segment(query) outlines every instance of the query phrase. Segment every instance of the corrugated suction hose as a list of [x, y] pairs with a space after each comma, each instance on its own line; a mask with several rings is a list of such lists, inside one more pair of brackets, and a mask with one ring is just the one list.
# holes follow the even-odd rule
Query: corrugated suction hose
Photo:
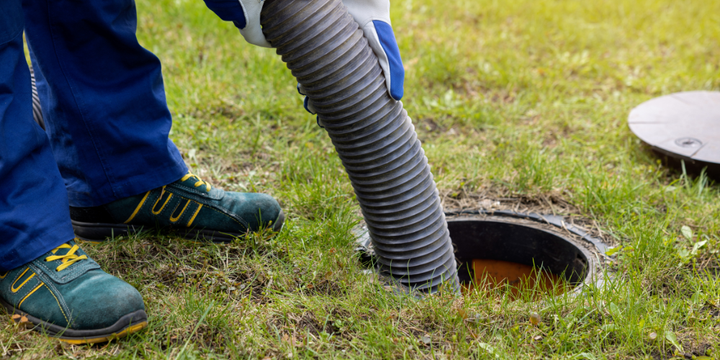
[[264, 35], [294, 75], [319, 117], [318, 121], [327, 131], [345, 167], [357, 195], [379, 263], [380, 271], [412, 289], [434, 293], [445, 282], [454, 291], [459, 291], [454, 253], [437, 189], [425, 155], [411, 121], [401, 103], [390, 97], [377, 59], [359, 27], [340, 0], [266, 0], [260, 17]]

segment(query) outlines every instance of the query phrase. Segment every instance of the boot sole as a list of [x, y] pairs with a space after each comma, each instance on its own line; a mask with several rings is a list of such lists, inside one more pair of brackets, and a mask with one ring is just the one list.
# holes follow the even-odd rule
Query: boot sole
[[122, 337], [140, 330], [147, 326], [147, 314], [142, 309], [123, 316], [111, 326], [102, 329], [84, 330], [78, 330], [62, 327], [37, 318], [20, 310], [18, 310], [2, 299], [0, 299], [0, 303], [8, 312], [14, 322], [50, 337], [56, 338], [61, 341], [75, 345], [90, 344], [105, 342]]
[[[97, 223], [79, 222], [81, 221], [71, 220], [76, 237], [80, 240], [93, 243], [105, 242], [119, 236], [124, 236], [141, 232], [141, 231], [150, 229], [138, 225], [122, 224]], [[182, 237], [189, 240], [200, 241], [209, 241], [217, 243], [228, 243], [239, 237], [245, 237], [245, 233], [222, 232], [211, 230], [186, 229], [172, 228], [163, 228], [163, 230], [173, 235]], [[272, 229], [275, 232], [280, 232], [284, 225], [285, 216], [283, 211], [281, 210]]]

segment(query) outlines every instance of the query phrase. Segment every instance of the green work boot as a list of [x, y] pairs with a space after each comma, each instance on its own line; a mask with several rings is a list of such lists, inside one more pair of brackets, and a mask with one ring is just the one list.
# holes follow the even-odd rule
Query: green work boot
[[83, 344], [103, 342], [138, 331], [147, 325], [147, 317], [141, 295], [135, 288], [121, 280], [102, 271], [97, 263], [89, 257], [71, 240], [31, 262], [10, 271], [0, 272], [0, 302], [16, 322], [66, 342], [74, 344]]
[[225, 192], [206, 183], [193, 174], [189, 173], [181, 179], [165, 186], [151, 190], [146, 193], [118, 200], [102, 206], [85, 208], [77, 207], [70, 207], [72, 223], [76, 235], [79, 239], [96, 242], [138, 231], [159, 228], [188, 239], [207, 240], [218, 242], [229, 242], [250, 232], [256, 232], [263, 228], [269, 228], [277, 232], [282, 228], [285, 216], [277, 201], [268, 195], [256, 193]]

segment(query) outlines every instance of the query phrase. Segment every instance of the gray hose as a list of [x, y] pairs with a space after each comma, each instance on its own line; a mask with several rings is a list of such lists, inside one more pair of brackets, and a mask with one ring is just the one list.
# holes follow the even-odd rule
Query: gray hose
[[459, 290], [454, 253], [436, 186], [425, 155], [411, 121], [401, 103], [392, 99], [388, 94], [383, 75], [377, 59], [359, 27], [340, 0], [266, 0], [261, 15], [261, 22], [265, 37], [293, 73], [319, 117], [318, 121], [327, 131], [349, 176], [360, 204], [379, 263], [380, 271], [412, 289], [434, 292], [446, 281], [454, 292]]

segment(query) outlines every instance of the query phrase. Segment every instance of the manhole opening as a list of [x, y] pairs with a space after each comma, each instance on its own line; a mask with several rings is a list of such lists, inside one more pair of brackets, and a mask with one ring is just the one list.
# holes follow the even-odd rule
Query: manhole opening
[[[495, 282], [500, 291], [510, 290], [515, 299], [519, 289], [513, 290], [513, 285], [535, 285], [526, 278], [520, 280], [518, 274], [532, 274], [533, 268], [543, 270], [550, 278], [539, 277], [541, 281], [550, 283], [548, 287], [557, 290], [556, 281], [561, 281], [561, 291], [540, 291], [543, 285], [533, 287], [531, 291], [521, 293], [531, 295], [533, 300], [566, 292], [579, 293], [585, 284], [602, 282], [604, 276], [601, 272], [605, 259], [604, 253], [608, 246], [602, 238], [593, 236], [589, 232], [575, 225], [573, 220], [562, 216], [515, 212], [510, 210], [479, 210], [446, 211], [449, 234], [455, 247], [455, 255], [458, 265], [458, 276], [466, 294], [476, 277], [475, 269], [480, 267], [484, 270], [490, 267], [490, 271], [512, 271], [516, 276], [508, 281], [510, 286], [506, 286], [499, 281]], [[362, 264], [372, 268], [368, 273], [375, 273], [384, 282], [399, 291], [409, 293], [409, 289], [381, 273], [377, 267], [377, 259], [366, 227], [362, 224], [355, 228], [357, 250]], [[484, 273], [477, 278], [488, 280]], [[496, 274], [495, 280], [504, 278]]]
[[456, 257], [459, 262], [458, 276], [466, 291], [472, 290], [475, 286], [488, 287], [496, 287], [500, 285], [511, 290], [514, 295], [528, 288], [535, 290], [539, 294], [555, 295], [571, 290], [586, 281], [592, 269], [590, 255], [586, 249], [557, 234], [531, 226], [501, 221], [467, 218], [448, 219], [448, 227], [451, 238], [456, 248]]

